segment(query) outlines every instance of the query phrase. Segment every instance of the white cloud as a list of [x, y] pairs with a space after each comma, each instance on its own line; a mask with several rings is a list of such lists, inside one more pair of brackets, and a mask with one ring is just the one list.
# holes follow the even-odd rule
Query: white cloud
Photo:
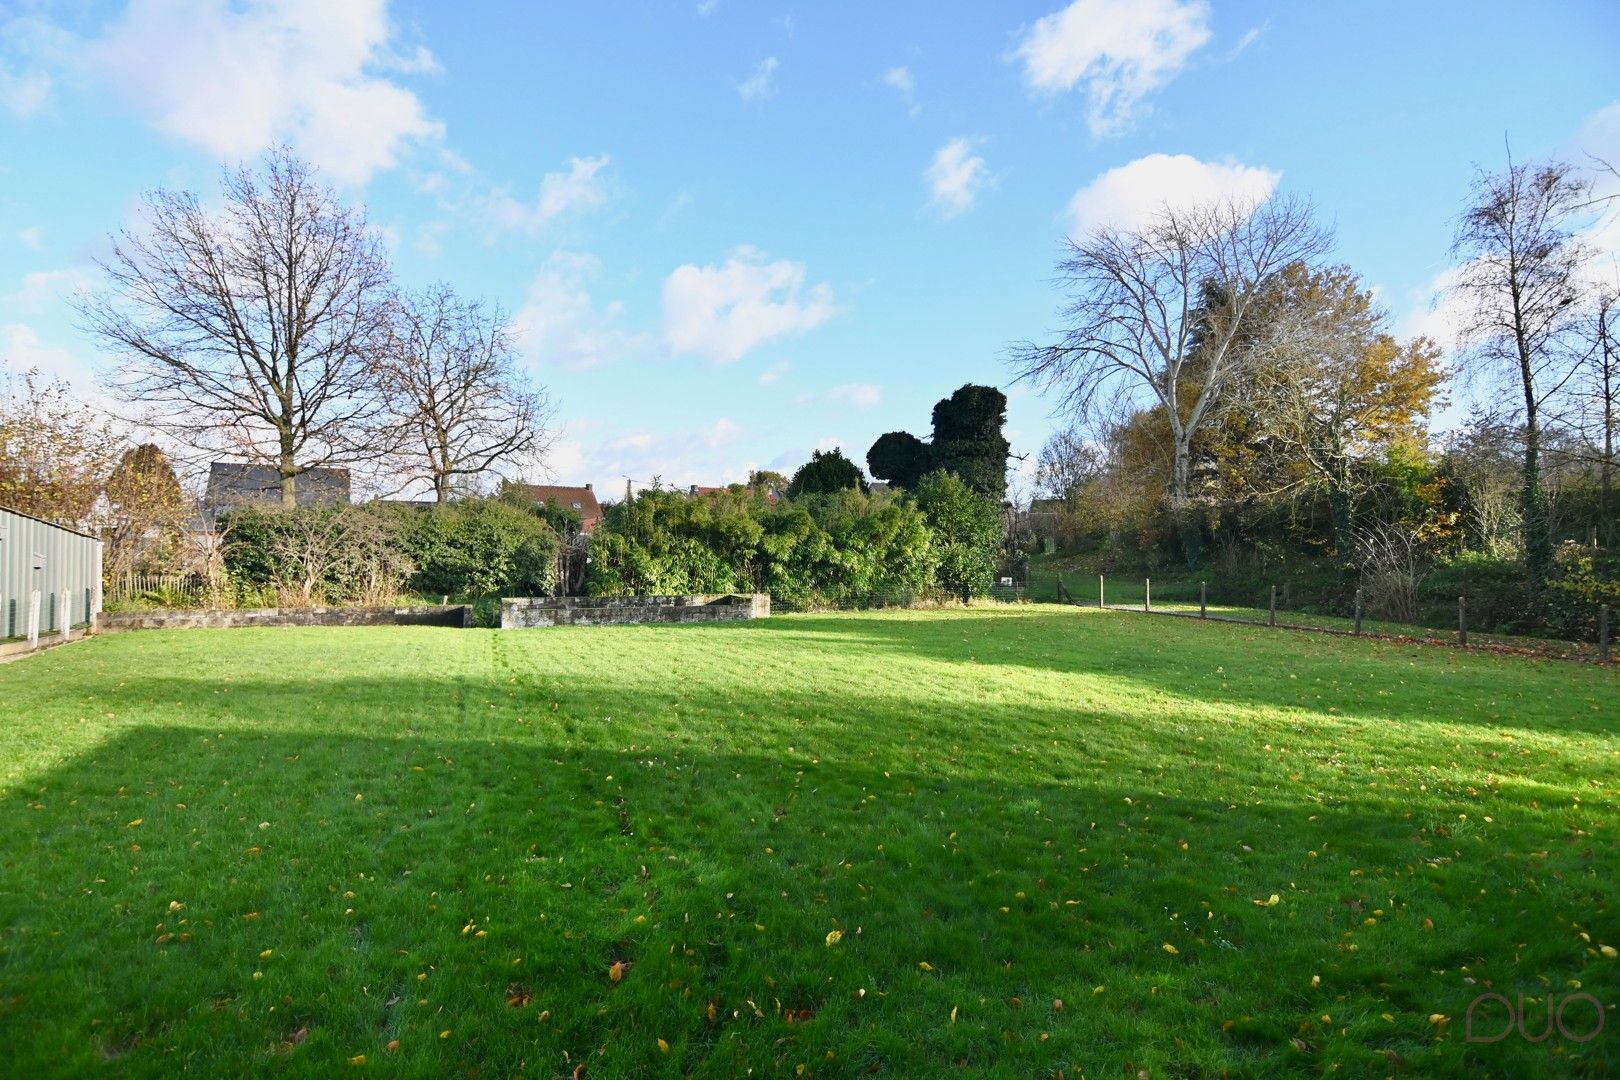
[[857, 409], [870, 409], [880, 404], [882, 400], [882, 387], [876, 384], [864, 383], [851, 383], [835, 386], [826, 392], [825, 397], [827, 401], [842, 404]]
[[1226, 53], [1223, 59], [1227, 61], [1234, 59], [1245, 51], [1263, 36], [1270, 28], [1270, 20], [1268, 19], [1260, 24], [1249, 28], [1240, 38]]
[[56, 270], [31, 272], [24, 275], [19, 289], [0, 298], [0, 302], [27, 313], [37, 313], [54, 301], [63, 299], [93, 285], [99, 277], [91, 268], [81, 266]]
[[17, 234], [18, 241], [31, 250], [38, 251], [42, 250], [44, 231], [42, 226], [35, 225], [23, 228]]
[[700, 0], [696, 7], [696, 13], [701, 17], [707, 17], [713, 14], [717, 9], [719, 5], [719, 0]]
[[1209, 6], [1204, 0], [1075, 0], [1064, 9], [1037, 20], [1014, 51], [1024, 64], [1025, 79], [1033, 89], [1050, 92], [1068, 91], [1083, 83], [1089, 104], [1088, 123], [1094, 135], [1109, 134], [1123, 128], [1144, 96], [1171, 81], [1192, 55], [1210, 39]]
[[618, 325], [623, 313], [623, 303], [615, 300], [598, 307], [587, 286], [601, 275], [602, 263], [593, 255], [558, 250], [547, 259], [530, 284], [523, 304], [512, 316], [514, 339], [522, 352], [536, 362], [578, 371], [618, 359], [648, 345], [648, 335], [627, 330]]
[[82, 398], [96, 400], [98, 393], [92, 368], [67, 349], [48, 343], [29, 325], [22, 323], [0, 324], [0, 371], [13, 375], [19, 375], [35, 369], [46, 377], [64, 382]]
[[[600, 499], [622, 499], [627, 476], [638, 492], [658, 479], [665, 488], [684, 489], [691, 485], [714, 486], [745, 482], [749, 473], [760, 466], [755, 460], [739, 452], [739, 444], [748, 432], [732, 419], [722, 417], [701, 426], [671, 430], [627, 429], [597, 432], [598, 422], [569, 420], [565, 434], [552, 449], [546, 461], [547, 471], [561, 483], [593, 482]], [[589, 429], [591, 438], [580, 437]]]
[[806, 265], [788, 260], [769, 261], [764, 253], [747, 245], [733, 249], [722, 266], [681, 265], [664, 282], [662, 302], [665, 340], [674, 352], [703, 354], [720, 363], [734, 362], [756, 346], [777, 337], [805, 332], [826, 321], [838, 310], [829, 284], [822, 283], [805, 288]]
[[1280, 172], [1230, 161], [1209, 163], [1184, 154], [1169, 155], [1156, 152], [1105, 172], [1073, 195], [1067, 208], [1073, 231], [1079, 233], [1103, 225], [1132, 229], [1148, 223], [1167, 206], [1180, 207], [1228, 199], [1258, 204], [1270, 197], [1280, 178]]
[[225, 158], [244, 158], [284, 141], [343, 183], [363, 183], [376, 171], [391, 167], [411, 143], [442, 137], [444, 125], [430, 118], [415, 94], [376, 72], [428, 69], [433, 63], [424, 49], [405, 59], [396, 54], [386, 0], [333, 3], [322, 0], [249, 0], [238, 5], [221, 0], [135, 0], [106, 35], [86, 48], [87, 63], [160, 130]]
[[772, 56], [761, 61], [747, 78], [735, 84], [736, 92], [746, 101], [764, 100], [775, 95], [776, 91], [775, 76], [779, 64], [776, 57]]
[[600, 173], [611, 161], [607, 155], [570, 158], [567, 172], [550, 172], [543, 175], [539, 191], [531, 203], [520, 202], [504, 191], [494, 192], [483, 202], [489, 223], [502, 232], [516, 230], [532, 234], [537, 233], [565, 214], [585, 211], [599, 206], [607, 199]]
[[763, 386], [768, 386], [778, 381], [790, 368], [790, 363], [785, 360], [779, 360], [771, 365], [759, 375], [759, 383]]
[[902, 65], [888, 69], [883, 76], [883, 82], [898, 91], [905, 100], [909, 102], [915, 94], [915, 80], [913, 74], [908, 66]]
[[15, 115], [26, 117], [42, 111], [48, 101], [52, 84], [49, 77], [38, 71], [14, 73], [0, 66], [0, 105]]
[[969, 138], [959, 137], [950, 140], [937, 151], [924, 174], [931, 191], [932, 203], [944, 218], [950, 219], [971, 210], [979, 191], [991, 181], [985, 159], [972, 153], [973, 145]]
[[916, 81], [913, 73], [908, 66], [902, 65], [888, 69], [882, 76], [883, 83], [895, 90], [908, 109], [908, 115], [915, 118], [921, 111], [921, 106], [916, 101]]

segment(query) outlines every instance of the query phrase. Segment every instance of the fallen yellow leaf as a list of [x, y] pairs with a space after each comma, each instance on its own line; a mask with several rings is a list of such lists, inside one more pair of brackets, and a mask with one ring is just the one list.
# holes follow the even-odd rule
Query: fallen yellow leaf
[[826, 945], [830, 947], [839, 943], [843, 935], [841, 930], [832, 930], [826, 936], [825, 941]]
[[1179, 955], [1179, 951], [1173, 944], [1166, 942], [1162, 947], [1165, 952], [1171, 955]]

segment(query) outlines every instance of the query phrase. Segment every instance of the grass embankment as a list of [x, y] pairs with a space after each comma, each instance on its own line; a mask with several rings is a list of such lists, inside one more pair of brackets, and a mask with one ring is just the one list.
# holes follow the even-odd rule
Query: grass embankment
[[[1, 668], [0, 1042], [10, 1075], [563, 1075], [809, 1075], [1183, 1076], [1299, 1073], [1463, 1075], [1602, 1074], [1617, 1064], [1620, 680], [1614, 670], [1108, 612], [1031, 607], [784, 618], [742, 625], [495, 632], [420, 628], [155, 632], [105, 637]], [[1596, 1041], [1466, 1041], [1468, 1002], [1488, 990], [1543, 1003], [1586, 992], [1610, 1010]], [[1579, 998], [1563, 1014], [1576, 1035], [1592, 1030], [1592, 1007]], [[1500, 1005], [1475, 1018], [1492, 1035], [1506, 1019]]]

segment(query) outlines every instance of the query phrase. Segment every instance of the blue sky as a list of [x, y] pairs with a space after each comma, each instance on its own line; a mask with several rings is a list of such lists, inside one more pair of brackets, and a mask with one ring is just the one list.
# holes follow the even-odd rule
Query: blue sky
[[[565, 432], [548, 461], [554, 479], [622, 490], [625, 476], [683, 484], [740, 480], [751, 467], [794, 468], [814, 447], [841, 444], [857, 461], [884, 430], [926, 432], [932, 403], [966, 381], [1007, 385], [1002, 350], [1055, 324], [1052, 266], [1064, 235], [1097, 220], [1128, 220], [1162, 202], [1230, 191], [1308, 194], [1338, 235], [1337, 256], [1375, 285], [1401, 332], [1446, 332], [1429, 304], [1474, 164], [1500, 164], [1505, 134], [1519, 156], [1592, 152], [1620, 159], [1620, 11], [1612, 2], [1264, 4], [1213, 0], [1089, 0], [991, 4], [746, 2], [450, 4], [376, 0], [137, 0], [131, 4], [0, 0], [0, 354], [12, 368], [40, 365], [93, 394], [97, 352], [75, 328], [66, 298], [94, 280], [91, 262], [152, 186], [213, 191], [219, 167], [283, 141], [310, 159], [383, 230], [405, 285], [442, 281], [502, 303], [516, 318], [526, 366], [556, 397]], [[1013, 450], [1033, 455], [1054, 423], [1048, 402], [1010, 387]]]

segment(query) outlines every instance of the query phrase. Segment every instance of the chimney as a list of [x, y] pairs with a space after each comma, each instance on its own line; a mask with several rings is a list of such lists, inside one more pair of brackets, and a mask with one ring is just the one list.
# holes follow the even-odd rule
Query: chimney
[[592, 490], [592, 484], [588, 481], [584, 486], [587, 491]]

